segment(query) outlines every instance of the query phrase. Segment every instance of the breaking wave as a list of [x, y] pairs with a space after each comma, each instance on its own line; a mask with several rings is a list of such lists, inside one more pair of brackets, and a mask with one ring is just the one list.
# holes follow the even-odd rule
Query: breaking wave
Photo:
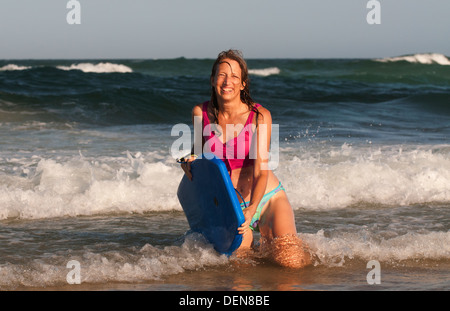
[[405, 61], [410, 63], [429, 64], [450, 65], [450, 60], [445, 55], [437, 53], [427, 53], [425, 54], [419, 54], [409, 55], [394, 57], [389, 57], [381, 59], [378, 59], [378, 61], [383, 62], [394, 62]]

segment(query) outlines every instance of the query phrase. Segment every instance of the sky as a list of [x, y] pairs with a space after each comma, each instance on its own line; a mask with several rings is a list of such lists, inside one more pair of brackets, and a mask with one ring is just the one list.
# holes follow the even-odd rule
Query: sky
[[80, 7], [80, 24], [68, 24], [67, 17], [74, 7], [67, 8], [68, 0], [0, 0], [0, 59], [153, 59], [185, 57], [190, 58], [215, 58], [220, 51], [230, 48], [242, 50], [246, 58], [362, 58], [385, 57], [423, 53], [439, 53], [450, 56], [450, 0], [378, 0], [380, 7], [380, 24], [369, 24], [366, 17], [375, 7], [366, 8], [369, 0], [232, 0], [225, 1], [207, 0], [78, 0]]

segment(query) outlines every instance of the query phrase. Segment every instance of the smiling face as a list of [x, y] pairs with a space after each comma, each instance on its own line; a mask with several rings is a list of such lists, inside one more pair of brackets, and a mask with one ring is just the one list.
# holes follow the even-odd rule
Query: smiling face
[[240, 92], [244, 89], [245, 85], [242, 81], [242, 75], [240, 66], [238, 62], [231, 59], [223, 59], [216, 67], [215, 75], [211, 78], [211, 82], [212, 86], [215, 90], [217, 98], [227, 102], [236, 100], [240, 100]]

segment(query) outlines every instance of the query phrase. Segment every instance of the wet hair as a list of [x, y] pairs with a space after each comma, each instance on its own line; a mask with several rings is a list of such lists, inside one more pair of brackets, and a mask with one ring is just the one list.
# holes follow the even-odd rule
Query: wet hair
[[[240, 93], [240, 98], [243, 103], [247, 104], [250, 111], [255, 111], [258, 117], [260, 113], [255, 107], [255, 103], [250, 95], [250, 81], [248, 72], [248, 68], [241, 51], [231, 49], [229, 50], [220, 52], [218, 56], [213, 65], [210, 79], [214, 79], [216, 74], [218, 65], [225, 62], [226, 63], [225, 59], [230, 59], [235, 61], [239, 64], [241, 71], [241, 81], [244, 87], [244, 88]], [[214, 118], [214, 123], [218, 123], [218, 116], [219, 108], [216, 95], [215, 88], [211, 86], [211, 97], [210, 101]]]

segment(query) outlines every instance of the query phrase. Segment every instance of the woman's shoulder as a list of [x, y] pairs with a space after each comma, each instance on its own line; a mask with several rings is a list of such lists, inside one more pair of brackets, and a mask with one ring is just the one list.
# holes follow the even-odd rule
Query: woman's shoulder
[[263, 122], [268, 123], [266, 122], [271, 122], [271, 115], [270, 111], [266, 108], [259, 104], [255, 104], [255, 108], [257, 109], [258, 113], [258, 122]]
[[200, 103], [199, 103], [194, 106], [192, 110], [192, 114], [196, 116], [200, 116], [202, 115], [205, 104], [207, 105], [208, 101]]

